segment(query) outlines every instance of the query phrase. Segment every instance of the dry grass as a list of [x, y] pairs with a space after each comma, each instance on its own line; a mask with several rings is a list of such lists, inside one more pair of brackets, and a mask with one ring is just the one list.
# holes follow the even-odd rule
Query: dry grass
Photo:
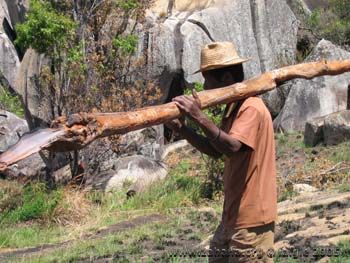
[[86, 191], [74, 189], [70, 187], [68, 187], [63, 190], [62, 200], [55, 209], [53, 218], [54, 218], [55, 223], [60, 224], [58, 225], [77, 227], [75, 226], [83, 224], [87, 222], [93, 208], [92, 202], [86, 198]]
[[4, 212], [6, 210], [11, 209], [17, 206], [18, 201], [21, 197], [22, 189], [21, 185], [17, 184], [16, 182], [5, 180], [0, 180], [0, 213]]

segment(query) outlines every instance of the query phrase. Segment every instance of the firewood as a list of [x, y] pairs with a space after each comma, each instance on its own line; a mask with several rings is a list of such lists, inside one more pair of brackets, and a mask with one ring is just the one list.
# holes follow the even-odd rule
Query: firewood
[[[52, 133], [49, 139], [45, 140], [40, 131], [31, 136], [27, 135], [20, 140], [18, 144], [11, 148], [0, 156], [0, 170], [34, 153], [44, 149], [48, 149], [54, 151], [70, 151], [80, 149], [87, 146], [96, 139], [117, 134], [124, 134], [128, 132], [168, 122], [171, 120], [181, 117], [182, 114], [174, 102], [161, 105], [148, 107], [129, 112], [105, 113], [79, 113], [68, 116], [62, 116], [53, 121], [51, 129], [46, 129], [44, 133]], [[310, 79], [320, 76], [327, 75], [338, 75], [346, 72], [350, 72], [350, 60], [325, 61], [314, 62], [294, 65], [267, 72], [259, 76], [240, 83], [217, 89], [203, 91], [198, 93], [202, 109], [218, 105], [232, 102], [244, 99], [248, 97], [259, 95], [274, 89], [279, 85], [289, 80], [297, 78]], [[33, 137], [41, 139], [37, 141], [33, 141]]]

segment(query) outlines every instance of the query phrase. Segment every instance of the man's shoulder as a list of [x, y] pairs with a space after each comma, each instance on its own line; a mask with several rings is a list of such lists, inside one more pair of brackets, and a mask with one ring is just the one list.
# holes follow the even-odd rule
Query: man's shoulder
[[267, 109], [266, 105], [260, 97], [248, 97], [243, 103], [241, 107], [241, 110], [243, 110], [249, 107], [253, 108], [262, 113], [265, 113]]

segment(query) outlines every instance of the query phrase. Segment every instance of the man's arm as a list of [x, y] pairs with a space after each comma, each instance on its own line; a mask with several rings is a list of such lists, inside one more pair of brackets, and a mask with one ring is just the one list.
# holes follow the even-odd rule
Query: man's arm
[[238, 140], [232, 137], [215, 125], [212, 121], [207, 118], [203, 112], [202, 113], [201, 115], [196, 121], [203, 131], [208, 138], [211, 138], [211, 140], [207, 140], [210, 142], [211, 146], [215, 148], [216, 150], [217, 151], [229, 157], [233, 156], [235, 153], [241, 149], [243, 144]]
[[180, 96], [173, 99], [177, 106], [198, 124], [204, 132], [207, 137], [206, 143], [210, 144], [218, 153], [223, 154], [230, 157], [240, 150], [243, 144], [238, 140], [230, 136], [226, 133], [218, 128], [212, 121], [207, 118], [205, 114], [201, 111], [200, 106], [200, 102], [195, 92], [192, 97], [188, 96]]
[[197, 132], [190, 128], [186, 126], [178, 120], [174, 120], [171, 122], [166, 124], [168, 127], [174, 130], [182, 135], [184, 139], [185, 139], [193, 146], [201, 152], [215, 158], [220, 158], [222, 155], [222, 153], [218, 152], [210, 143], [209, 139], [197, 133]]

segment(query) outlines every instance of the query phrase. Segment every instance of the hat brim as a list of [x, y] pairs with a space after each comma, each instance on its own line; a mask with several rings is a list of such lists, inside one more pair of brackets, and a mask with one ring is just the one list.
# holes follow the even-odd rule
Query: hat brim
[[192, 73], [191, 75], [196, 74], [200, 72], [203, 72], [216, 69], [222, 68], [239, 64], [241, 64], [250, 60], [250, 58], [245, 59], [241, 58], [239, 59], [235, 59], [228, 61], [224, 63], [217, 64], [207, 65], [204, 67]]

